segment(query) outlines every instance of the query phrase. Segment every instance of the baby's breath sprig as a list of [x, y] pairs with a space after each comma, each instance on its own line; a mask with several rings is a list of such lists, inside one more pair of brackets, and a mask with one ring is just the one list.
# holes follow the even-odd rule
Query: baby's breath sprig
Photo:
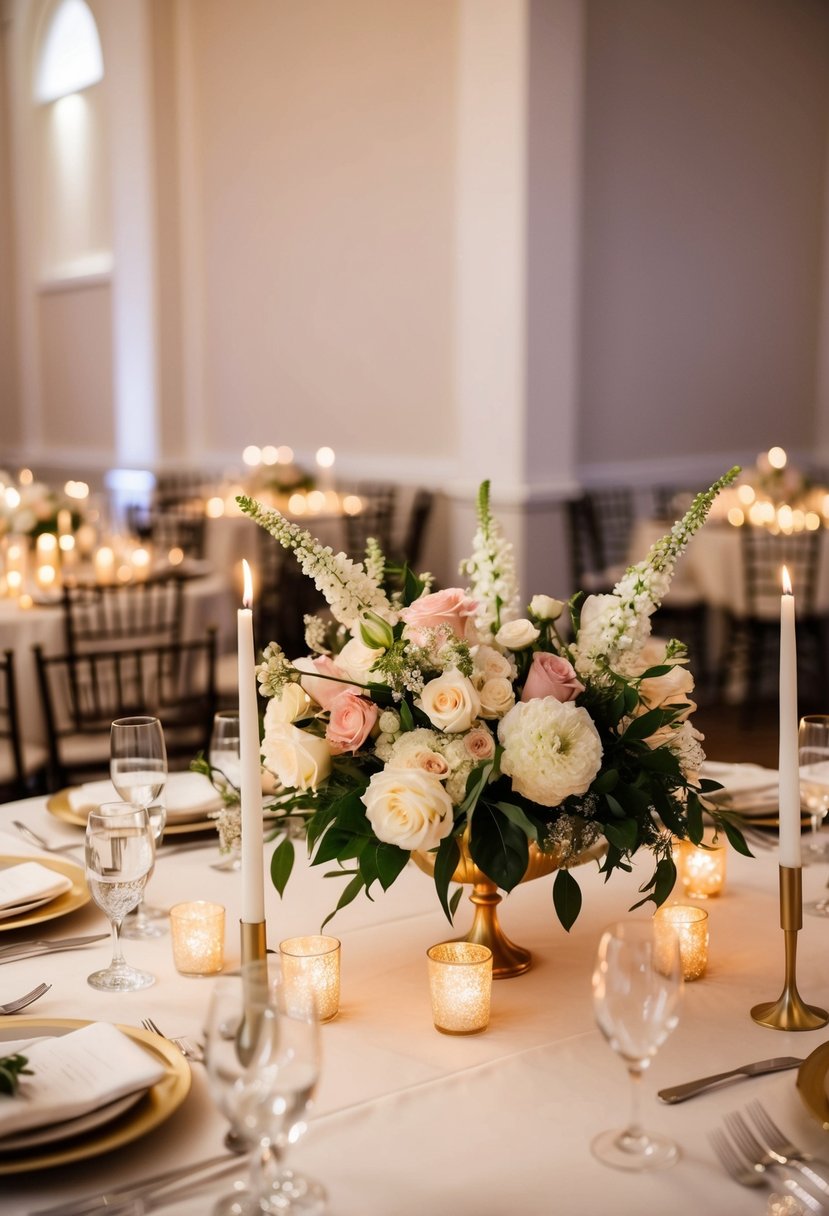
[[262, 661], [256, 668], [256, 675], [262, 695], [270, 697], [281, 695], [281, 690], [289, 683], [299, 681], [300, 674], [291, 664], [286, 657], [280, 645], [274, 641], [264, 648], [262, 655]]

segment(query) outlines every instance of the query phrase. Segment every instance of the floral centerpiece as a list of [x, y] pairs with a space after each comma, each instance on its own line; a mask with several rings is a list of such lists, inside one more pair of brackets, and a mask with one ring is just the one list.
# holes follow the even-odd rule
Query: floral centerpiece
[[[740, 471], [733, 469], [697, 498], [686, 514], [607, 595], [575, 595], [567, 605], [547, 595], [535, 595], [521, 616], [512, 551], [490, 509], [488, 482], [481, 487], [472, 556], [461, 566], [469, 586], [431, 591], [431, 576], [393, 570], [401, 591], [387, 595], [384, 580], [390, 572], [376, 544], [370, 540], [364, 564], [320, 546], [309, 533], [252, 499], [240, 497], [239, 507], [291, 551], [329, 603], [334, 624], [306, 617], [308, 655], [289, 660], [275, 642], [265, 648], [257, 679], [268, 703], [264, 718], [263, 764], [282, 783], [284, 812], [304, 814], [312, 864], [338, 863], [348, 880], [335, 911], [377, 883], [387, 890], [416, 851], [434, 851], [436, 893], [451, 920], [460, 890], [450, 900], [449, 887], [464, 846], [479, 869], [507, 892], [524, 877], [531, 847], [557, 855], [553, 897], [559, 920], [569, 930], [581, 907], [581, 892], [569, 866], [597, 841], [607, 844], [600, 867], [608, 877], [617, 869], [630, 871], [632, 857], [642, 847], [654, 854], [654, 871], [641, 888], [642, 900], [662, 904], [674, 886], [673, 838], [702, 841], [705, 796], [717, 783], [699, 779], [703, 738], [691, 723], [693, 682], [682, 643], [651, 638], [651, 617], [667, 591], [676, 560], [705, 518], [715, 497]], [[274, 884], [283, 893], [294, 861], [293, 844], [286, 832], [275, 847], [271, 868]], [[739, 831], [713, 807], [706, 808], [739, 851], [748, 852]]]
[[42, 533], [58, 531], [58, 515], [61, 510], [69, 510], [73, 529], [82, 521], [77, 504], [70, 502], [44, 483], [34, 481], [27, 485], [16, 485], [8, 473], [0, 469], [0, 535], [23, 535], [34, 539]]

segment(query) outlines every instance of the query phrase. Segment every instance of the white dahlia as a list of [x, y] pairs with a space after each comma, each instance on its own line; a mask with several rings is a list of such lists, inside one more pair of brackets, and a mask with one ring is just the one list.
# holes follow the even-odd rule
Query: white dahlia
[[570, 702], [563, 703], [552, 697], [544, 697], [516, 704], [498, 725], [498, 736], [504, 750], [501, 762], [501, 770], [512, 779], [513, 788], [541, 806], [556, 807], [570, 795], [585, 793], [599, 771], [602, 755], [602, 744], [597, 730], [587, 710]]

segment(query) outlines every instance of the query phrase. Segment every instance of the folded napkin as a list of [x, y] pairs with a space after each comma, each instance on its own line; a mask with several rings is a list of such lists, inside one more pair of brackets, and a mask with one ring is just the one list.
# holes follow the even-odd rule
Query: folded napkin
[[719, 782], [724, 788], [708, 796], [715, 801], [721, 803], [742, 814], [762, 813], [778, 806], [778, 774], [776, 770], [753, 764], [733, 764], [705, 761], [701, 769], [702, 776]]
[[[58, 1123], [87, 1113], [128, 1094], [149, 1088], [165, 1076], [165, 1068], [161, 1063], [116, 1027], [107, 1023], [93, 1023], [62, 1036], [38, 1039], [24, 1050], [34, 1075], [21, 1077], [16, 1096], [0, 1096], [0, 1151], [3, 1137], [32, 1128]], [[0, 1042], [0, 1054], [9, 1054], [4, 1043]]]
[[[184, 771], [169, 773], [161, 797], [165, 804], [168, 823], [182, 823], [204, 818], [208, 812], [219, 808], [221, 801], [209, 779], [201, 773]], [[98, 781], [84, 784], [69, 791], [68, 798], [70, 808], [76, 813], [86, 815], [92, 810], [107, 802], [116, 802], [122, 800], [111, 781]]]
[[73, 887], [69, 878], [33, 860], [10, 866], [0, 871], [0, 917], [13, 915], [34, 903], [46, 903]]

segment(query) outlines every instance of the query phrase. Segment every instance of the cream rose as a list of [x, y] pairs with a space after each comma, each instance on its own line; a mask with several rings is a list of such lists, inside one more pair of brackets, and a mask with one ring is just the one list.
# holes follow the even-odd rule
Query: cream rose
[[354, 692], [342, 692], [332, 702], [329, 721], [326, 731], [326, 738], [333, 754], [358, 751], [370, 734], [378, 718], [378, 708], [368, 698], [358, 695]]
[[316, 790], [321, 782], [325, 780], [331, 771], [331, 754], [327, 741], [288, 723], [275, 723], [265, 734], [262, 746], [262, 755], [265, 765], [279, 780], [284, 786], [302, 790]]
[[496, 642], [508, 649], [514, 651], [525, 649], [538, 639], [540, 632], [526, 617], [504, 623], [495, 636]]
[[442, 780], [449, 774], [449, 765], [444, 757], [440, 753], [428, 748], [420, 748], [412, 751], [404, 751], [399, 758], [395, 757], [389, 764], [389, 768], [418, 768]]
[[311, 699], [298, 683], [291, 683], [282, 687], [281, 695], [278, 693], [269, 699], [264, 718], [266, 732], [270, 727], [280, 723], [291, 723], [306, 715], [311, 704]]
[[352, 638], [337, 655], [336, 664], [347, 676], [358, 684], [366, 684], [372, 681], [371, 666], [386, 652], [381, 648], [373, 648], [365, 645], [360, 638]]
[[510, 679], [515, 670], [513, 664], [501, 652], [490, 646], [480, 644], [476, 649], [474, 655], [474, 673], [473, 678], [478, 686], [487, 680], [500, 677]]
[[560, 600], [544, 595], [536, 595], [531, 600], [529, 607], [530, 612], [537, 620], [555, 621], [560, 617], [566, 605]]
[[480, 716], [489, 719], [500, 719], [511, 709], [515, 702], [515, 696], [510, 680], [502, 677], [496, 677], [487, 680], [479, 691], [480, 703]]
[[394, 768], [375, 773], [362, 797], [369, 823], [378, 839], [406, 850], [428, 850], [436, 847], [451, 831], [453, 824], [453, 808], [451, 800], [440, 781], [436, 777], [420, 768]]
[[695, 707], [694, 703], [689, 698], [694, 689], [694, 678], [687, 668], [680, 666], [672, 666], [670, 671], [660, 676], [651, 677], [640, 681], [639, 690], [643, 703], [642, 711], [683, 704], [683, 709], [677, 716], [676, 720], [681, 721], [688, 717]]
[[472, 728], [464, 737], [463, 740], [466, 751], [476, 760], [488, 760], [494, 755], [495, 747], [494, 739], [489, 730], [483, 727]]
[[426, 684], [416, 704], [427, 716], [435, 729], [448, 733], [455, 733], [466, 731], [480, 712], [480, 698], [471, 681], [454, 668]]

